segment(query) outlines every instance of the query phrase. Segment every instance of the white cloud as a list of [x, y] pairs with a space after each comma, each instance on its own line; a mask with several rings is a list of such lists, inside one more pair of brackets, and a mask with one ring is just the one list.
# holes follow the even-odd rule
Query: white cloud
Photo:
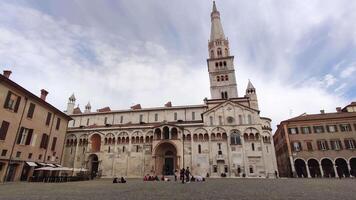
[[341, 71], [340, 75], [342, 78], [346, 78], [352, 76], [352, 75], [356, 70], [356, 63], [354, 63], [350, 66], [347, 66], [346, 68]]
[[[99, 11], [91, 8], [86, 17], [94, 21], [93, 24], [81, 23], [69, 17], [54, 17], [34, 9], [18, 5], [0, 4], [0, 54], [2, 65], [8, 66], [13, 70], [12, 79], [36, 93], [42, 88], [49, 89], [48, 101], [63, 110], [70, 94], [74, 91], [81, 107], [90, 101], [94, 109], [109, 105], [114, 109], [124, 109], [136, 103], [140, 103], [144, 106], [159, 106], [170, 100], [176, 105], [201, 104], [204, 97], [209, 97], [209, 81], [206, 63], [210, 5], [205, 6], [199, 5], [200, 10], [192, 8], [180, 8], [178, 4], [170, 13], [170, 7], [155, 3], [145, 8], [146, 3], [139, 2], [140, 7], [134, 12], [128, 2], [124, 2], [128, 17], [134, 17], [133, 21], [123, 17], [118, 18], [119, 28], [113, 26], [113, 32], [102, 27], [111, 27], [112, 24], [105, 20], [105, 13], [113, 19], [116, 15], [107, 6], [104, 12], [92, 14]], [[331, 3], [291, 1], [287, 3], [273, 4], [261, 1], [259, 6], [252, 2], [228, 1], [217, 5], [221, 10], [225, 34], [229, 37], [232, 53], [236, 56], [235, 65], [240, 97], [244, 95], [249, 77], [257, 90], [262, 115], [273, 119], [274, 125], [285, 119], [290, 117], [289, 112], [293, 111], [293, 116], [306, 112], [314, 113], [322, 109], [333, 111], [335, 107], [345, 105], [348, 100], [338, 94], [347, 87], [347, 83], [339, 81], [339, 77], [330, 72], [316, 74], [327, 74], [323, 77], [311, 73], [320, 66], [316, 65], [313, 69], [307, 69], [295, 63], [298, 55], [306, 51], [308, 45], [315, 43], [309, 35], [315, 28], [329, 20], [335, 23], [348, 16], [352, 19], [331, 30], [336, 47], [354, 38], [345, 30], [356, 30], [353, 22], [349, 27], [347, 22], [353, 21], [355, 14], [348, 14], [351, 5], [345, 9], [344, 2], [335, 5]], [[344, 69], [341, 63], [335, 70], [343, 69], [339, 76], [348, 76], [356, 69]], [[316, 54], [310, 57], [319, 61], [323, 57]], [[155, 6], [160, 7], [160, 12], [156, 13], [152, 11]], [[328, 88], [333, 88], [337, 94], [328, 92]], [[326, 49], [324, 57], [328, 55]]]

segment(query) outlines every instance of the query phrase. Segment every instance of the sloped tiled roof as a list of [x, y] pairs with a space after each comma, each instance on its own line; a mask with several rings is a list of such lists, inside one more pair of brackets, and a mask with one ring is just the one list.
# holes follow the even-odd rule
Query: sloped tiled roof
[[356, 112], [337, 112], [333, 113], [317, 114], [304, 114], [284, 121], [286, 122], [301, 121], [316, 120], [331, 119], [344, 118], [351, 117], [355, 117], [356, 119]]

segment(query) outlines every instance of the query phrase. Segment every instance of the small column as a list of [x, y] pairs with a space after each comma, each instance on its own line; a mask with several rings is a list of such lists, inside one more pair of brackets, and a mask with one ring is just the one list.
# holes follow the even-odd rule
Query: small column
[[310, 172], [308, 164], [306, 164], [307, 178], [311, 178]]
[[334, 173], [335, 171], [335, 177], [338, 178], [339, 178], [336, 166], [333, 162]]
[[324, 173], [321, 165], [319, 165], [319, 168], [322, 179], [324, 177]]

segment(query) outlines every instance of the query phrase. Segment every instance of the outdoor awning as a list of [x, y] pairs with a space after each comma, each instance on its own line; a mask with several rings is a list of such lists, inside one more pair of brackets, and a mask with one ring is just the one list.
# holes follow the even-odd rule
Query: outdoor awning
[[35, 171], [52, 171], [56, 170], [56, 168], [48, 167], [43, 167], [35, 169]]
[[29, 166], [34, 167], [39, 166], [34, 162], [25, 161], [27, 162], [25, 163]]
[[82, 172], [88, 171], [88, 169], [82, 168], [74, 168], [73, 171], [84, 171]]

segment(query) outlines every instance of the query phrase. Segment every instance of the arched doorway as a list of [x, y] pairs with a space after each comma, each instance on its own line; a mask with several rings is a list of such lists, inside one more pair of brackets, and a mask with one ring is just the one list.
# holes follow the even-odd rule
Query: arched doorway
[[95, 134], [91, 136], [91, 151], [94, 152], [99, 152], [101, 147], [101, 136], [99, 134]]
[[313, 159], [309, 159], [308, 161], [308, 165], [311, 177], [315, 178], [317, 177], [321, 177], [321, 173], [319, 164], [317, 160]]
[[349, 172], [346, 160], [342, 158], [339, 158], [335, 160], [336, 169], [339, 177], [348, 177], [350, 176], [350, 172]]
[[350, 169], [351, 167], [350, 171], [350, 174], [354, 177], [356, 177], [356, 158], [352, 158], [351, 157], [350, 161], [349, 165], [350, 163]]
[[332, 161], [330, 159], [324, 158], [321, 162], [322, 167], [324, 175], [324, 177], [335, 177], [335, 172], [334, 170]]
[[297, 175], [299, 178], [306, 177], [307, 177], [307, 174], [306, 165], [304, 161], [300, 159], [296, 159], [294, 163], [295, 163], [295, 168]]
[[98, 171], [99, 163], [98, 156], [95, 154], [91, 154], [88, 158], [89, 169], [91, 176], [92, 179], [96, 177], [98, 175]]
[[177, 155], [177, 151], [176, 147], [172, 144], [167, 142], [157, 145], [154, 156], [155, 158], [155, 162], [156, 174], [159, 175], [173, 175], [175, 170], [178, 169]]

